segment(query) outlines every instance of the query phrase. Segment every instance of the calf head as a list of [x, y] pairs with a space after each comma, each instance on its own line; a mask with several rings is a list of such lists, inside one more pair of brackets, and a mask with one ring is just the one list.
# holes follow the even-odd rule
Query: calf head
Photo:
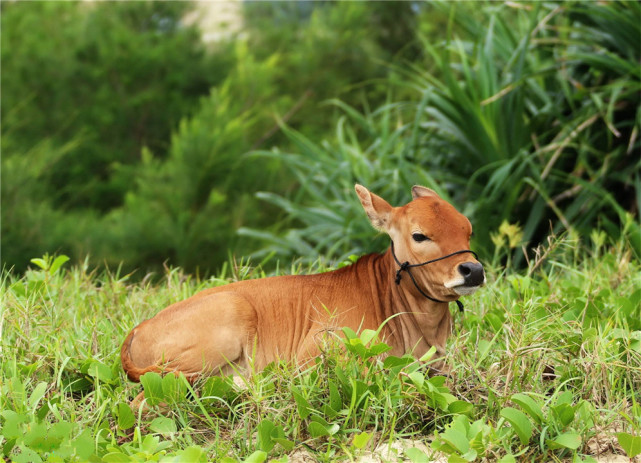
[[370, 192], [363, 186], [356, 184], [355, 188], [362, 205], [375, 228], [388, 234], [392, 241], [392, 252], [399, 267], [405, 266], [411, 268], [411, 278], [415, 280], [415, 285], [408, 285], [409, 290], [424, 294], [430, 299], [444, 302], [458, 299], [459, 296], [472, 294], [485, 283], [484, 269], [469, 249], [469, 242], [473, 231], [469, 220], [432, 190], [421, 186], [413, 186], [412, 191], [413, 200], [405, 206], [393, 207], [382, 198]]

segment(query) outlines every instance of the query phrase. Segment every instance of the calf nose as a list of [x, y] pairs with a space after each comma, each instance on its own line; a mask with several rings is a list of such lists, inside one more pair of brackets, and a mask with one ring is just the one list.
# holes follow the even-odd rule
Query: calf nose
[[459, 265], [458, 268], [459, 273], [463, 276], [464, 280], [464, 286], [469, 286], [469, 287], [481, 285], [485, 279], [484, 270], [482, 264], [478, 263], [466, 262]]

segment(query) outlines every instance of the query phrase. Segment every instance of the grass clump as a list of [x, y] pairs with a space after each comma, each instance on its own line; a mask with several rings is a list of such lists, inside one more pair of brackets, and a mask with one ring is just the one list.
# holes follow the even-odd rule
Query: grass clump
[[[66, 269], [65, 257], [34, 259], [34, 268], [19, 278], [6, 270], [2, 277], [0, 396], [0, 447], [5, 458], [15, 462], [58, 461], [288, 461], [300, 453], [318, 461], [353, 461], [372, 452], [383, 461], [426, 461], [434, 451], [447, 455], [449, 461], [499, 460], [504, 461], [593, 461], [598, 454], [612, 451], [632, 457], [639, 452], [641, 369], [641, 266], [626, 243], [605, 246], [603, 237], [595, 232], [590, 245], [568, 237], [552, 240], [521, 273], [500, 267], [501, 252], [488, 264], [488, 287], [466, 300], [466, 312], [455, 316], [455, 329], [448, 346], [449, 377], [429, 374], [430, 355], [420, 361], [410, 356], [385, 356], [388, 346], [371, 330], [334, 332], [317, 361], [301, 370], [286, 364], [273, 364], [242, 379], [211, 377], [190, 385], [181, 377], [145, 374], [141, 386], [127, 381], [119, 365], [119, 347], [130, 328], [169, 304], [211, 286], [231, 280], [263, 276], [262, 270], [241, 266], [204, 281], [170, 268], [157, 283], [150, 278], [134, 283], [120, 273], [89, 271], [86, 264]], [[130, 401], [143, 389], [148, 412], [130, 407]], [[411, 438], [405, 448], [386, 445]], [[304, 272], [323, 270], [319, 265]]]

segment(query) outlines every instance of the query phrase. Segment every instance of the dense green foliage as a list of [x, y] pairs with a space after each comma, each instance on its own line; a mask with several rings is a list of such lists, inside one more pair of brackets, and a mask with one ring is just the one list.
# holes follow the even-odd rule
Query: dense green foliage
[[[31, 256], [60, 251], [78, 261], [88, 255], [91, 263], [140, 270], [139, 277], [168, 263], [204, 273], [217, 270], [229, 256], [266, 255], [274, 251], [282, 258], [341, 260], [354, 253], [383, 249], [384, 238], [373, 245], [352, 187], [358, 181], [397, 205], [409, 199], [409, 187], [416, 182], [435, 188], [472, 219], [476, 231], [475, 247], [485, 259], [495, 252], [491, 234], [504, 222], [523, 226], [522, 244], [531, 249], [549, 233], [570, 230], [587, 235], [594, 227], [631, 241], [633, 250], [641, 248], [638, 207], [641, 192], [639, 123], [641, 8], [637, 2], [597, 3], [386, 3], [344, 2], [246, 3], [245, 23], [239, 36], [204, 48], [196, 29], [179, 21], [189, 8], [188, 3], [144, 2], [111, 4], [17, 2], [2, 5], [2, 153], [2, 264], [24, 272]], [[524, 265], [519, 249], [511, 262]]]
[[[279, 162], [266, 164], [243, 160], [244, 153], [281, 140], [277, 116], [308, 133], [327, 134], [332, 112], [318, 106], [325, 98], [341, 95], [354, 104], [358, 95], [374, 103], [382, 90], [351, 88], [369, 79], [385, 77], [384, 63], [395, 51], [389, 42], [384, 49], [377, 38], [389, 35], [380, 17], [390, 18], [382, 4], [371, 18], [364, 4], [319, 5], [299, 18], [294, 10], [252, 12], [267, 5], [247, 5], [249, 18], [266, 18], [247, 22], [245, 39], [217, 43], [205, 54], [194, 29], [178, 23], [188, 4], [139, 2], [123, 4], [3, 4], [3, 89], [12, 96], [3, 100], [2, 262], [23, 271], [30, 256], [58, 249], [77, 259], [89, 254], [93, 262], [156, 270], [165, 260], [191, 268], [214, 269], [227, 259], [229, 249], [235, 247], [235, 230], [242, 224], [269, 227], [276, 215], [252, 197], [260, 189], [290, 190], [293, 182]], [[265, 27], [273, 17], [290, 25], [286, 39], [280, 26]], [[25, 42], [18, 39], [26, 28], [44, 32]], [[49, 81], [49, 67], [65, 74]], [[40, 55], [46, 56], [47, 70], [40, 65]], [[55, 27], [62, 20], [71, 27]], [[249, 243], [241, 243], [245, 254]]]
[[226, 53], [207, 55], [194, 28], [182, 28], [179, 23], [187, 4], [171, 2], [104, 3], [90, 4], [71, 2], [2, 2], [2, 203], [2, 262], [24, 268], [26, 255], [62, 248], [76, 257], [89, 253], [99, 254], [98, 244], [105, 240], [101, 215], [121, 204], [137, 174], [143, 146], [154, 150], [158, 156], [165, 156], [172, 132], [179, 120], [196, 109], [199, 97], [208, 93], [211, 86], [221, 81], [234, 56]]
[[[0, 446], [2, 454], [17, 462], [60, 461], [266, 461], [285, 461], [302, 451], [316, 461], [353, 461], [372, 452], [388, 461], [426, 461], [434, 450], [454, 461], [556, 461], [595, 462], [591, 456], [610, 450], [631, 456], [641, 452], [639, 434], [641, 427], [641, 265], [624, 241], [610, 246], [604, 233], [594, 233], [586, 243], [569, 238], [552, 240], [520, 274], [500, 267], [489, 269], [488, 286], [467, 299], [465, 314], [455, 314], [455, 330], [448, 343], [449, 376], [428, 376], [429, 354], [420, 363], [410, 356], [380, 358], [387, 348], [370, 329], [357, 334], [345, 329], [335, 346], [330, 340], [316, 364], [303, 371], [282, 363], [245, 377], [238, 386], [230, 377], [213, 377], [190, 386], [182, 377], [145, 374], [140, 385], [127, 382], [120, 366], [119, 348], [129, 329], [163, 307], [207, 287], [265, 275], [259, 268], [238, 267], [204, 281], [171, 268], [160, 283], [132, 283], [123, 275], [88, 270], [87, 265], [67, 269], [66, 257], [33, 259], [35, 269], [22, 276], [2, 273], [0, 325]], [[129, 401], [142, 390], [149, 410], [132, 409]], [[496, 265], [509, 250], [506, 244], [493, 258]], [[404, 450], [389, 450], [388, 444], [404, 442]], [[304, 272], [327, 270], [320, 266]], [[510, 230], [501, 231], [509, 239]]]
[[630, 37], [641, 37], [641, 8], [638, 3], [536, 5], [514, 12], [506, 5], [491, 5], [473, 15], [462, 4], [441, 6], [452, 15], [447, 40], [434, 44], [423, 41], [429, 65], [414, 64], [410, 70], [397, 68], [401, 87], [415, 89], [410, 101], [392, 101], [372, 111], [362, 112], [338, 102], [347, 116], [338, 121], [334, 141], [322, 144], [296, 131], [284, 130], [294, 144], [292, 154], [261, 153], [266, 156], [284, 159], [299, 179], [301, 191], [290, 199], [263, 193], [261, 197], [282, 207], [294, 221], [290, 230], [269, 235], [262, 231], [242, 231], [253, 236], [270, 238], [268, 249], [287, 256], [341, 256], [372, 248], [369, 239], [361, 227], [353, 225], [361, 207], [353, 197], [352, 184], [359, 181], [393, 201], [408, 200], [411, 184], [420, 182], [437, 190], [461, 207], [475, 225], [477, 250], [489, 257], [495, 244], [489, 235], [505, 221], [523, 224], [522, 244], [539, 243], [549, 231], [573, 230], [588, 234], [593, 227], [604, 227], [613, 237], [622, 234], [641, 250], [641, 230], [638, 224], [638, 207], [641, 184], [639, 146], [641, 71], [637, 64], [641, 55], [640, 39], [630, 45]]
[[93, 208], [103, 212], [121, 204], [133, 173], [125, 167], [138, 163], [144, 146], [162, 155], [166, 152], [172, 130], [181, 118], [193, 112], [200, 96], [205, 95], [224, 78], [221, 67], [228, 67], [233, 55], [229, 53], [205, 54], [197, 29], [180, 27], [180, 21], [188, 6], [179, 2], [153, 2], [86, 5], [62, 2], [25, 2], [2, 5], [2, 82], [3, 154], [11, 156], [36, 157], [29, 151], [47, 139], [53, 147], [68, 146], [66, 150], [53, 157], [39, 181], [46, 184], [45, 194], [53, 196], [52, 205], [64, 209]]

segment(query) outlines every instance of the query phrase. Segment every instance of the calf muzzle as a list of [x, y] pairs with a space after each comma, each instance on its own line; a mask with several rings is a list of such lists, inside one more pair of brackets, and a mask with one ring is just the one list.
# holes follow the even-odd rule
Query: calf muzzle
[[[410, 264], [408, 261], [401, 263], [395, 253], [393, 240], [391, 242], [391, 251], [394, 259], [399, 268], [396, 273], [395, 283], [399, 285], [402, 278], [402, 273], [405, 272], [410, 276], [411, 280], [418, 292], [426, 298], [435, 302], [444, 303], [448, 302], [433, 297], [426, 293], [418, 284], [411, 272], [412, 268], [425, 266], [460, 254], [471, 253], [474, 257], [478, 259], [477, 253], [468, 249], [456, 251], [447, 255], [434, 259], [428, 261], [415, 264]], [[464, 286], [477, 286], [484, 282], [484, 276], [482, 264], [477, 264], [481, 270], [481, 280], [477, 285], [467, 284], [467, 278], [463, 275], [465, 281]], [[457, 298], [456, 302], [461, 312], [463, 309], [463, 305]], [[466, 265], [462, 263], [459, 267], [459, 272], [462, 273], [461, 266]], [[477, 278], [476, 272], [474, 278]], [[471, 270], [470, 273], [474, 273]]]
[[484, 270], [482, 264], [478, 263], [470, 262], [466, 262], [459, 265], [458, 268], [459, 273], [463, 276], [464, 280], [464, 286], [468, 287], [472, 287], [479, 286], [484, 283], [485, 277]]

